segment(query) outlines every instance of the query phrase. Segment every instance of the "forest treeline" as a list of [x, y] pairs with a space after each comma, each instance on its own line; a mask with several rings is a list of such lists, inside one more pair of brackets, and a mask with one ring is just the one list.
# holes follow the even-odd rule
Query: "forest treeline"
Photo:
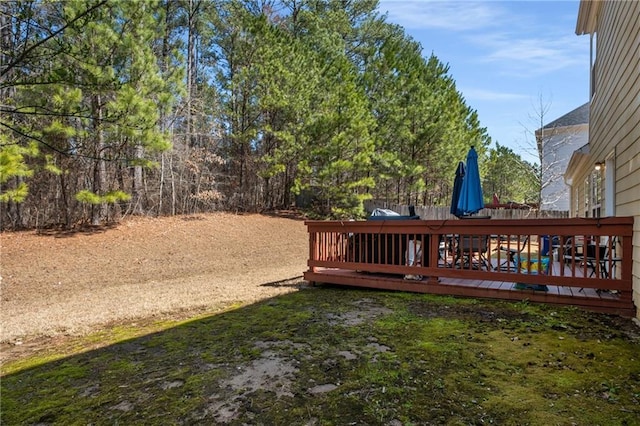
[[486, 195], [496, 193], [503, 199], [522, 201], [535, 199], [537, 190], [528, 176], [535, 167], [504, 146], [491, 147], [491, 139], [458, 89], [447, 65], [434, 56], [423, 56], [423, 47], [378, 12], [378, 0], [67, 0], [5, 0], [0, 3], [1, 33], [0, 104], [0, 193], [2, 229], [102, 224], [127, 214], [172, 215], [218, 210], [259, 211], [291, 207], [297, 195], [306, 196], [317, 216], [352, 217], [362, 214], [362, 201], [370, 198], [415, 205], [447, 205], [456, 167], [473, 145], [479, 154]]

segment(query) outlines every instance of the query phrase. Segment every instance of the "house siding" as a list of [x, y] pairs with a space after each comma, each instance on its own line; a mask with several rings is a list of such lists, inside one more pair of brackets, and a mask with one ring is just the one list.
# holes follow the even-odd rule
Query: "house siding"
[[616, 159], [615, 175], [616, 179], [615, 215], [620, 216], [634, 216], [633, 267], [634, 299], [636, 306], [640, 306], [640, 18], [640, 2], [628, 2], [604, 1], [602, 5], [596, 27], [596, 68], [594, 85], [595, 93], [591, 100], [590, 129], [589, 147], [593, 162], [601, 161], [613, 154]]
[[544, 180], [541, 192], [541, 210], [571, 211], [570, 195], [571, 189], [564, 179], [559, 179], [565, 172], [572, 156], [573, 152], [588, 144], [589, 103], [585, 103], [577, 108], [547, 124], [535, 132], [536, 140], [543, 140], [543, 152], [541, 166]]
[[569, 126], [553, 129], [551, 136], [545, 136], [543, 163], [543, 171], [551, 177], [542, 190], [542, 210], [571, 211], [570, 198], [570, 188], [562, 179], [557, 177], [562, 175], [573, 152], [588, 142], [588, 125], [580, 125], [578, 126]]

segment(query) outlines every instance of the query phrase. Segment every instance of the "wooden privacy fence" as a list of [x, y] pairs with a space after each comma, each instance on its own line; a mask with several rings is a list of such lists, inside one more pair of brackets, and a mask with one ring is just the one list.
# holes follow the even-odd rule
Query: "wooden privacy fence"
[[304, 277], [308, 281], [453, 295], [539, 301], [543, 302], [576, 305], [627, 316], [634, 316], [635, 309], [632, 299], [632, 251], [633, 217], [628, 217], [599, 218], [498, 220], [490, 219], [458, 220], [402, 220], [382, 219], [362, 221], [307, 221], [309, 236], [309, 268]]
[[[496, 209], [490, 208], [485, 208], [478, 212], [476, 216], [489, 216], [493, 219], [526, 219], [549, 218], [568, 218], [569, 215], [567, 211], [551, 211], [545, 210], [500, 208]], [[450, 212], [450, 207], [422, 206], [414, 206], [416, 215], [425, 220], [437, 220], [456, 219]], [[409, 215], [409, 207], [406, 205], [387, 203], [375, 200], [368, 200], [364, 202], [364, 207], [367, 212], [371, 212], [377, 208], [383, 208], [392, 210], [402, 215]]]

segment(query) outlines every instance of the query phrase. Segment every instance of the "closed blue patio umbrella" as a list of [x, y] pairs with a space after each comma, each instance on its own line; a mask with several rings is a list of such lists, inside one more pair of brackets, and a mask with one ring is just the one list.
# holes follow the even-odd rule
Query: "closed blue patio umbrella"
[[450, 214], [457, 216], [461, 216], [462, 212], [458, 210], [458, 203], [463, 181], [465, 174], [465, 164], [461, 161], [458, 165], [455, 176], [451, 203]]
[[484, 208], [483, 195], [480, 178], [476, 151], [472, 146], [467, 154], [466, 171], [463, 181], [457, 206], [458, 213], [463, 216], [471, 215]]

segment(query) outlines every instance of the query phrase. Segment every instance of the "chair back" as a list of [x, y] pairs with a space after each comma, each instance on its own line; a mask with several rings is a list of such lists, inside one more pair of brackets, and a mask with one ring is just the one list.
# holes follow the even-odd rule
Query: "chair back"
[[459, 238], [459, 250], [464, 253], [486, 253], [488, 246], [488, 236], [486, 235], [479, 236], [469, 235], [461, 235]]

